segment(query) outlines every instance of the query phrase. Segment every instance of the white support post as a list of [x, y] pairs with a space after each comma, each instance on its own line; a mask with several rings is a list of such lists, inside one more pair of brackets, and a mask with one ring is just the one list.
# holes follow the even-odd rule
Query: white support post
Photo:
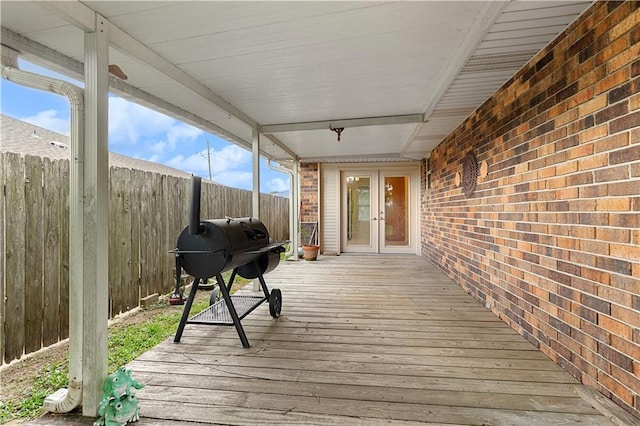
[[[252, 143], [253, 165], [253, 174], [252, 197], [252, 216], [259, 219], [260, 217], [260, 135], [257, 129], [252, 129]], [[260, 291], [260, 283], [258, 279], [253, 279], [253, 291]]]
[[293, 205], [293, 227], [290, 231], [291, 235], [291, 244], [293, 245], [294, 259], [298, 261], [298, 249], [301, 245], [299, 233], [299, 213], [300, 209], [299, 204], [299, 169], [300, 163], [295, 159], [293, 169], [290, 201]]
[[260, 133], [255, 129], [252, 130], [252, 143], [253, 165], [253, 183], [252, 206], [252, 216], [259, 219], [260, 217], [260, 147]]
[[108, 22], [97, 13], [95, 31], [85, 33], [85, 101], [84, 164], [84, 186], [83, 190], [84, 204], [83, 302], [82, 327], [83, 343], [82, 354], [83, 376], [83, 416], [97, 416], [104, 378], [107, 374], [108, 272], [108, 182], [109, 176], [108, 153]]

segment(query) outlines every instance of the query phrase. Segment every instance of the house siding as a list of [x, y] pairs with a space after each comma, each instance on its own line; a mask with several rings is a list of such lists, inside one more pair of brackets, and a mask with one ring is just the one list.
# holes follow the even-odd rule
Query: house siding
[[340, 244], [339, 232], [340, 220], [340, 171], [334, 167], [328, 167], [323, 165], [322, 169], [321, 178], [322, 182], [321, 187], [321, 245], [323, 253], [339, 254], [341, 249]]
[[[421, 242], [423, 255], [553, 360], [583, 383], [604, 394], [640, 418], [640, 59], [640, 2], [621, 2], [597, 2], [553, 42], [543, 49], [434, 150], [422, 168]], [[469, 197], [456, 181], [457, 172], [465, 182], [462, 159], [471, 153], [488, 165], [488, 176], [479, 178], [474, 192]], [[472, 167], [466, 174], [475, 175]]]

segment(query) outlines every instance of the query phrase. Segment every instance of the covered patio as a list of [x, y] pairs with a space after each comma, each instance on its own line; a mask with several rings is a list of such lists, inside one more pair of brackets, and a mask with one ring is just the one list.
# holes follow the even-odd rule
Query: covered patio
[[265, 304], [242, 321], [252, 347], [244, 350], [233, 327], [187, 325], [179, 345], [169, 339], [130, 364], [134, 376], [147, 385], [139, 393], [143, 425], [183, 422], [227, 424], [405, 424], [541, 425], [558, 424], [606, 425], [612, 423], [578, 395], [584, 387], [440, 272], [417, 256], [377, 255], [322, 256], [318, 262], [286, 262], [264, 278], [270, 287], [283, 289], [282, 316], [273, 321]]
[[[640, 279], [640, 8], [637, 2], [544, 1], [420, 2], [2, 2], [3, 77], [31, 87], [51, 89], [51, 81], [20, 69], [18, 59], [28, 59], [83, 82], [83, 89], [60, 82], [55, 89], [69, 98], [72, 112], [70, 188], [70, 267], [70, 386], [44, 407], [59, 414], [82, 406], [83, 416], [95, 417], [107, 364], [108, 93], [112, 93], [150, 107], [253, 151], [253, 216], [259, 217], [260, 157], [291, 174], [292, 247], [298, 247], [297, 222], [316, 222], [323, 253], [359, 253], [283, 265], [267, 277], [268, 284], [283, 289], [283, 316], [274, 322], [262, 308], [244, 321], [252, 349], [243, 350], [233, 329], [188, 326], [179, 346], [167, 342], [130, 365], [147, 387], [141, 392], [143, 424], [172, 424], [176, 422], [356, 424], [394, 421], [472, 424], [607, 424], [607, 420], [582, 399], [586, 395], [621, 405], [636, 425], [639, 405]], [[391, 220], [391, 188], [405, 188], [397, 219], [406, 232], [385, 246]], [[351, 248], [352, 219], [369, 231], [367, 242]], [[387, 255], [401, 242], [413, 256]], [[383, 256], [363, 256], [364, 247]]]

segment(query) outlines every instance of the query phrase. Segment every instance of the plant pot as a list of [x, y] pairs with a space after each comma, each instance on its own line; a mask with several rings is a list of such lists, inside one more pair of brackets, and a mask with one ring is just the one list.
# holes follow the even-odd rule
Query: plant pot
[[303, 245], [302, 247], [304, 255], [304, 259], [309, 261], [313, 261], [317, 259], [318, 252], [319, 250], [319, 246], [317, 245]]

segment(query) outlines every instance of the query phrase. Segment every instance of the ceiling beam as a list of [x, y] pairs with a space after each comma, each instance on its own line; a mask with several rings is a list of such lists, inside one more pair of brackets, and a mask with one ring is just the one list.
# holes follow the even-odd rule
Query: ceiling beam
[[423, 114], [411, 114], [409, 115], [403, 115], [361, 118], [343, 119], [310, 122], [290, 123], [266, 125], [260, 126], [260, 132], [266, 134], [297, 131], [328, 129], [331, 125], [334, 128], [347, 128], [369, 126], [387, 125], [400, 124], [417, 123], [423, 122]]
[[[112, 76], [108, 84], [114, 93], [124, 98], [181, 120], [200, 129], [214, 134], [229, 141], [233, 142], [247, 149], [251, 150], [251, 142], [205, 119], [168, 102]], [[16, 33], [2, 26], [1, 35], [3, 44], [19, 52], [21, 57], [30, 61], [44, 66], [79, 81], [84, 81], [84, 64], [76, 60]]]
[[61, 17], [71, 24], [85, 32], [95, 32], [96, 25], [95, 24], [96, 15], [94, 11], [86, 7], [77, 7], [77, 5], [70, 1], [59, 1], [55, 2], [47, 1], [37, 1], [38, 4], [44, 8]]
[[[258, 129], [257, 122], [219, 95], [143, 44], [107, 20], [110, 43], [120, 51], [135, 60], [142, 62], [206, 100], [213, 105], [241, 121], [252, 129]], [[78, 1], [72, 2], [45, 2], [48, 8], [70, 23], [86, 31], [87, 25], [84, 21], [89, 13], [94, 14], [93, 10]]]
[[281, 149], [284, 153], [288, 154], [293, 160], [298, 160], [298, 155], [294, 152], [280, 140], [275, 136], [271, 134], [264, 134], [265, 138], [269, 140], [276, 146]]
[[325, 162], [334, 163], [356, 163], [389, 162], [412, 162], [419, 161], [415, 157], [411, 157], [400, 155], [396, 152], [385, 153], [362, 156], [360, 156], [349, 154], [342, 156], [327, 156], [305, 157], [299, 159], [300, 162], [305, 163]]

